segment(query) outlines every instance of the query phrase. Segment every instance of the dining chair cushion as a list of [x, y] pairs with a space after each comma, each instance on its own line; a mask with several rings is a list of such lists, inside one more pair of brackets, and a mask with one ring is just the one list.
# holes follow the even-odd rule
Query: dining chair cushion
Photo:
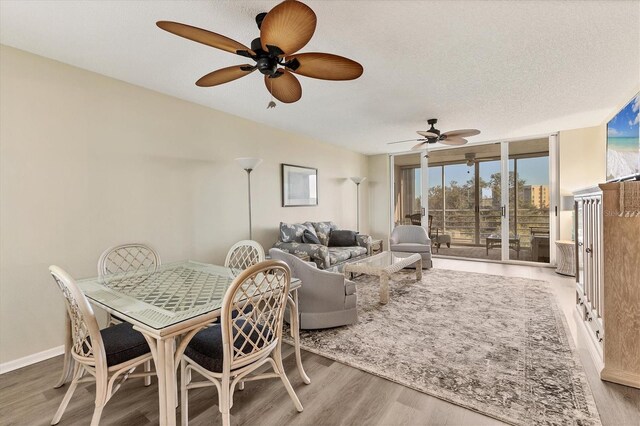
[[148, 344], [143, 335], [139, 332], [133, 329], [132, 325], [128, 323], [121, 323], [101, 330], [101, 334], [105, 349], [107, 361], [107, 365], [111, 366], [119, 364], [141, 356], [150, 352]]
[[[221, 373], [223, 368], [223, 346], [221, 328], [220, 322], [204, 329], [196, 334], [190, 342], [185, 350], [184, 354], [199, 365], [212, 372]], [[236, 325], [241, 328], [244, 334], [249, 336], [251, 342], [256, 342], [260, 339], [259, 332], [255, 329], [251, 334], [252, 325], [241, 319], [236, 321]], [[252, 345], [248, 344], [244, 346], [245, 338], [242, 334], [239, 337], [234, 339], [234, 345], [237, 349], [241, 349], [245, 353], [250, 353], [252, 350]], [[261, 332], [262, 326], [258, 325], [258, 328]], [[270, 332], [266, 337], [270, 339]], [[234, 334], [238, 333], [234, 328]]]

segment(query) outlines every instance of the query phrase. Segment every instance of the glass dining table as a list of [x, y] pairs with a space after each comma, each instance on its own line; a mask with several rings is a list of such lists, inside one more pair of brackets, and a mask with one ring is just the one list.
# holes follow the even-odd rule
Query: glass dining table
[[[131, 325], [143, 334], [150, 347], [157, 371], [159, 394], [160, 425], [176, 425], [177, 389], [176, 371], [181, 356], [187, 344], [196, 333], [220, 316], [223, 298], [227, 289], [240, 270], [191, 261], [184, 261], [164, 265], [151, 269], [120, 273], [79, 280], [77, 284], [92, 303]], [[302, 366], [300, 351], [297, 290], [302, 284], [299, 279], [292, 278], [288, 300], [291, 322], [291, 334], [293, 338], [297, 368], [304, 382], [311, 383]], [[71, 336], [70, 324], [67, 318], [67, 337], [63, 373], [56, 388], [71, 380], [74, 363], [70, 354]]]

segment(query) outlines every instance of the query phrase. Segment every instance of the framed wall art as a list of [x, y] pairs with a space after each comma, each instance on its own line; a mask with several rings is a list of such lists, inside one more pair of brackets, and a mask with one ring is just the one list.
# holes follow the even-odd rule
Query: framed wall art
[[318, 192], [317, 169], [307, 167], [285, 164], [281, 164], [282, 190], [282, 207], [307, 206], [311, 206], [318, 205]]

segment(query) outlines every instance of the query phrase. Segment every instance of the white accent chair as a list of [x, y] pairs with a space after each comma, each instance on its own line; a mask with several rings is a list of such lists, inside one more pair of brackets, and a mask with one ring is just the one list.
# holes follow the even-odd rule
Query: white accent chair
[[251, 240], [242, 240], [233, 245], [228, 252], [225, 260], [224, 267], [242, 270], [265, 260], [265, 253], [263, 247], [258, 242]]
[[336, 327], [356, 323], [358, 317], [356, 308], [357, 298], [355, 283], [345, 278], [344, 274], [320, 269], [312, 262], [306, 262], [293, 255], [276, 248], [269, 249], [270, 258], [281, 260], [288, 264], [294, 277], [299, 278], [302, 282], [302, 287], [298, 289], [299, 305], [299, 323], [301, 329], [320, 329]]
[[390, 237], [390, 250], [400, 252], [417, 253], [421, 255], [422, 259], [422, 265], [423, 269], [431, 269], [433, 265], [432, 263], [431, 242], [424, 227], [416, 225], [399, 225], [394, 228]]
[[100, 330], [92, 308], [87, 299], [71, 276], [57, 266], [51, 266], [49, 270], [64, 296], [68, 315], [71, 322], [72, 338], [71, 353], [75, 363], [75, 367], [72, 381], [51, 423], [53, 426], [59, 422], [78, 384], [95, 380], [96, 386], [95, 407], [91, 422], [92, 426], [98, 425], [104, 407], [127, 378], [138, 377], [149, 378], [154, 372], [132, 373], [139, 366], [153, 360], [152, 355], [144, 336], [129, 324], [124, 323]]
[[[218, 396], [218, 406], [222, 416], [222, 424], [226, 426], [230, 425], [230, 410], [233, 404], [234, 389], [243, 382], [271, 378], [279, 378], [283, 383], [298, 412], [302, 412], [303, 408], [284, 371], [281, 352], [283, 319], [290, 286], [291, 273], [289, 268], [283, 261], [269, 260], [246, 268], [236, 277], [228, 289], [223, 300], [220, 322], [186, 335], [180, 347], [185, 349], [181, 357], [181, 413], [183, 426], [188, 425], [188, 390], [215, 385]], [[251, 374], [265, 365], [270, 366], [274, 373], [266, 372]], [[193, 382], [192, 371], [199, 373], [205, 380]]]

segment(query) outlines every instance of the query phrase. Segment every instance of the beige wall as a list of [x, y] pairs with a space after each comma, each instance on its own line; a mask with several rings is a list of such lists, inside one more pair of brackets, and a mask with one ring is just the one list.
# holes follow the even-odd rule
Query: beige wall
[[[63, 302], [46, 268], [55, 263], [77, 277], [95, 276], [98, 255], [109, 246], [128, 241], [143, 241], [157, 248], [164, 262], [186, 259], [222, 263], [229, 245], [248, 236], [246, 173], [233, 162], [234, 157], [253, 156], [264, 158], [264, 163], [253, 172], [254, 237], [267, 248], [276, 240], [278, 221], [335, 220], [341, 227], [355, 229], [355, 185], [347, 178], [367, 175], [367, 156], [259, 124], [8, 47], [2, 46], [0, 54], [0, 364], [57, 346], [63, 343]], [[281, 208], [280, 162], [319, 168], [319, 207]], [[368, 232], [368, 187], [372, 184], [377, 195], [378, 178], [362, 184], [361, 231]]]
[[[571, 195], [574, 191], [594, 186], [605, 181], [606, 171], [606, 124], [598, 126], [564, 131], [559, 132], [559, 186], [560, 196]], [[572, 236], [572, 212], [562, 211], [560, 215], [560, 240], [570, 240]]]

